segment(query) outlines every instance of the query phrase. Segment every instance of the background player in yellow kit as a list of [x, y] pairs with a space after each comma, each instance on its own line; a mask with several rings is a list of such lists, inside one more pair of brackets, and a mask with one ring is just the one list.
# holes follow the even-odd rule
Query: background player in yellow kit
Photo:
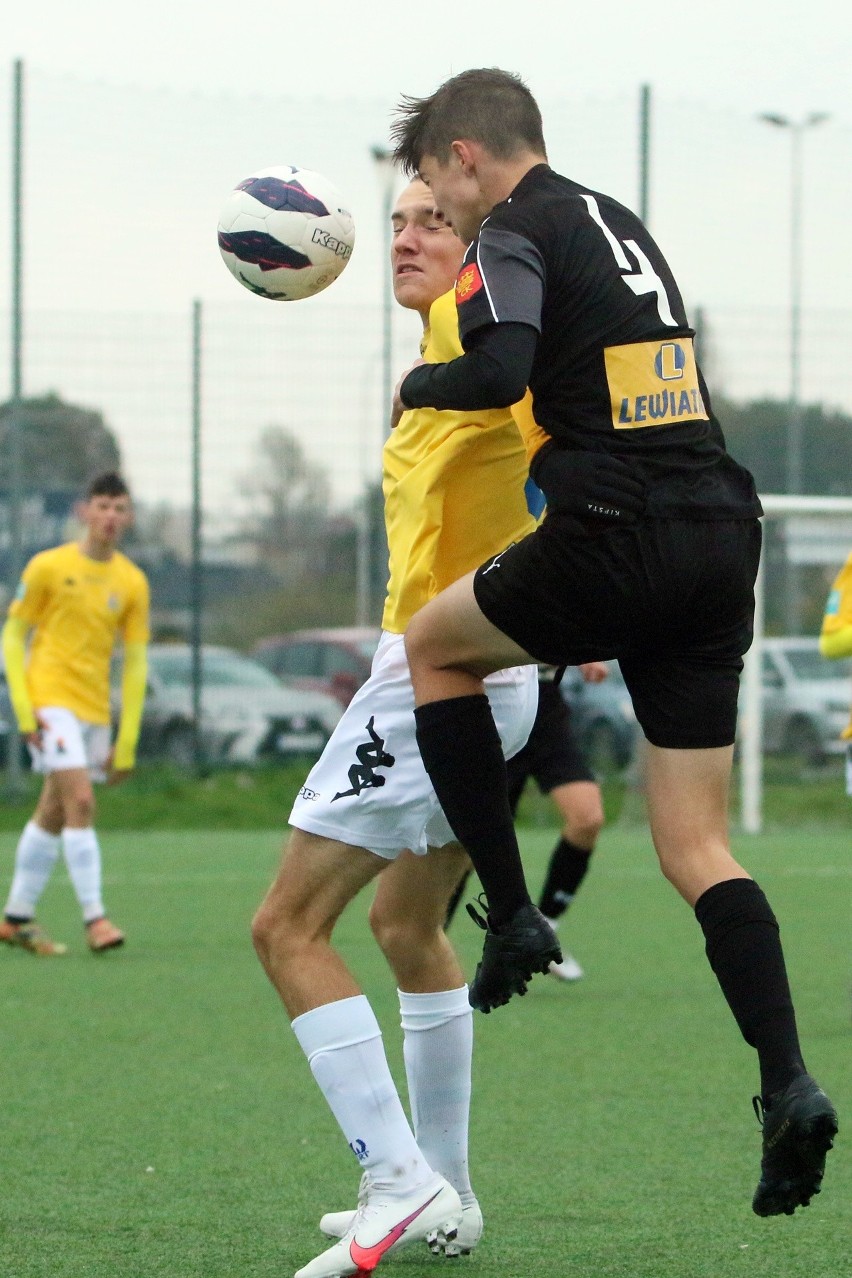
[[[424, 1238], [451, 1256], [474, 1249], [482, 1231], [482, 1216], [468, 1175], [467, 1146], [471, 1076], [472, 1018], [464, 976], [443, 928], [447, 904], [468, 860], [450, 830], [420, 758], [415, 739], [414, 698], [402, 638], [410, 618], [425, 602], [481, 559], [535, 527], [524, 493], [528, 462], [510, 411], [444, 412], [425, 410], [405, 414], [383, 449], [384, 489], [390, 572], [381, 639], [370, 677], [350, 704], [295, 803], [289, 821], [294, 828], [280, 871], [254, 921], [254, 941], [268, 975], [281, 996], [314, 1075], [364, 1175], [359, 1210], [325, 1214], [320, 1229], [339, 1241], [300, 1270], [298, 1278], [327, 1278], [374, 1266], [389, 1247]], [[393, 285], [398, 303], [420, 313], [424, 323], [423, 356], [435, 362], [460, 354], [453, 286], [463, 247], [436, 214], [427, 186], [414, 180], [401, 194], [393, 212]], [[341, 910], [381, 871], [370, 923], [398, 979], [404, 1053], [414, 1132], [410, 1128], [387, 1064], [379, 1027], [371, 1006], [330, 942]], [[522, 747], [533, 723], [537, 698], [535, 670], [501, 671], [485, 684], [507, 755]]]
[[[30, 749], [35, 770], [46, 776], [37, 805], [18, 842], [13, 880], [0, 927], [0, 940], [38, 954], [64, 954], [65, 946], [54, 943], [35, 922], [36, 907], [62, 848], [69, 874], [81, 906], [88, 944], [95, 953], [122, 945], [125, 936], [106, 916], [101, 893], [101, 852], [93, 824], [95, 808], [92, 780], [121, 781], [134, 766], [146, 681], [146, 646], [149, 635], [149, 592], [146, 575], [116, 548], [133, 517], [129, 491], [120, 476], [110, 472], [93, 479], [78, 512], [85, 531], [82, 539], [35, 555], [25, 568], [1, 637], [11, 700], [19, 727]], [[121, 720], [114, 748], [110, 728], [110, 661], [118, 639], [124, 642]]]
[[[835, 579], [828, 597], [821, 628], [820, 649], [823, 655], [831, 660], [852, 656], [852, 553]], [[846, 792], [852, 798], [852, 717], [842, 736], [847, 741], [846, 760]]]

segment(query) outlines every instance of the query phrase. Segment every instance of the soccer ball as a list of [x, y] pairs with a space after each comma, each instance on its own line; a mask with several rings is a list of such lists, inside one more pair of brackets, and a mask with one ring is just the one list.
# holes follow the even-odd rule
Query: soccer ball
[[320, 174], [293, 165], [263, 169], [239, 183], [226, 200], [219, 219], [218, 242], [222, 258], [237, 280], [252, 292], [273, 300], [297, 300], [313, 296], [329, 286], [341, 273], [351, 257], [355, 235], [354, 221], [333, 184]]

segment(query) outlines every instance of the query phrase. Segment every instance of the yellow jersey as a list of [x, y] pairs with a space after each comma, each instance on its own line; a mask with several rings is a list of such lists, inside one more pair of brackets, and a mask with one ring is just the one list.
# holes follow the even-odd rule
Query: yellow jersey
[[[405, 411], [383, 449], [383, 486], [389, 558], [389, 580], [382, 622], [383, 629], [402, 634], [412, 616], [436, 594], [535, 528], [535, 519], [528, 508], [525, 487], [529, 471], [524, 444], [509, 409], [469, 412], [424, 408]], [[433, 302], [420, 351], [426, 363], [443, 363], [462, 355], [453, 289]]]
[[149, 636], [149, 590], [146, 574], [121, 553], [115, 551], [108, 561], [97, 561], [83, 554], [77, 543], [69, 543], [33, 556], [27, 565], [8, 613], [34, 627], [27, 663], [27, 689], [34, 709], [55, 705], [68, 709], [89, 723], [110, 723], [110, 660], [118, 636], [126, 643], [147, 643]]
[[[820, 644], [823, 654], [830, 658], [840, 658], [852, 655], [852, 554], [834, 581], [827, 601], [821, 629]], [[841, 738], [852, 741], [852, 717], [849, 723]]]

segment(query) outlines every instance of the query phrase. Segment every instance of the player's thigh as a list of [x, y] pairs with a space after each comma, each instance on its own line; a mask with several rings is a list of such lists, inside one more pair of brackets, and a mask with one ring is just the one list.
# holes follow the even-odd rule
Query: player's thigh
[[730, 779], [733, 759], [733, 746], [704, 749], [665, 749], [649, 744], [646, 753], [646, 786], [649, 822], [654, 843], [664, 871], [670, 879], [676, 876], [680, 867], [686, 867], [688, 863], [729, 854], [728, 823]]
[[94, 791], [88, 767], [82, 768], [63, 768], [51, 774], [52, 783], [62, 809], [65, 823], [71, 826], [87, 825], [94, 818], [95, 800]]
[[386, 928], [402, 928], [418, 934], [434, 932], [443, 928], [449, 903], [461, 879], [470, 867], [468, 855], [459, 844], [454, 843], [438, 848], [430, 848], [426, 856], [416, 856], [407, 851], [402, 853], [380, 878], [371, 912], [371, 922], [377, 931]]
[[533, 658], [487, 619], [477, 603], [473, 589], [474, 574], [470, 573], [441, 592], [413, 617], [406, 631], [405, 642], [413, 682], [419, 701], [423, 684], [428, 680], [429, 671], [458, 667], [481, 679], [491, 672], [532, 662]]
[[65, 823], [64, 818], [65, 814], [61, 795], [54, 774], [47, 774], [44, 779], [35, 810], [34, 819], [41, 828], [55, 834], [60, 833]]
[[341, 913], [360, 891], [387, 865], [386, 861], [365, 849], [321, 837], [296, 829], [292, 833], [284, 852], [278, 872], [264, 899], [259, 912], [262, 930], [282, 932], [292, 939], [298, 937], [310, 940], [329, 935]]

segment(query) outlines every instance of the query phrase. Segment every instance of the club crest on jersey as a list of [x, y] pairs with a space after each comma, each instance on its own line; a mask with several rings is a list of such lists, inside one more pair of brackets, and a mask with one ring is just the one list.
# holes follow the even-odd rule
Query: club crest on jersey
[[661, 341], [629, 344], [606, 348], [604, 354], [606, 373], [610, 394], [612, 420], [615, 430], [672, 425], [680, 421], [707, 420], [708, 416], [701, 393], [692, 339], [685, 337]]
[[483, 287], [483, 281], [476, 262], [469, 264], [462, 269], [457, 278], [455, 289], [456, 303], [460, 304], [468, 300]]

